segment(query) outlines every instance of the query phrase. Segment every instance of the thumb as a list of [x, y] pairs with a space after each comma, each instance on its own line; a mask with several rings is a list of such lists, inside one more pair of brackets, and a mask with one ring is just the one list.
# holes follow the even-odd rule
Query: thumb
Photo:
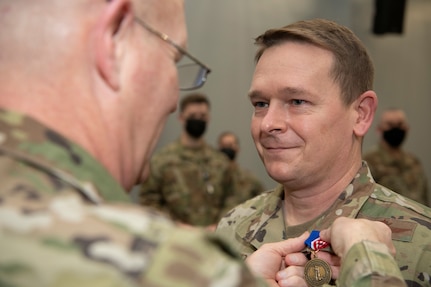
[[280, 242], [278, 247], [277, 249], [278, 253], [282, 256], [285, 256], [294, 252], [298, 252], [303, 250], [305, 247], [305, 241], [309, 236], [309, 231], [305, 232], [300, 236], [295, 238], [291, 238], [287, 240]]
[[325, 230], [321, 230], [320, 233], [320, 237], [323, 241], [330, 242], [330, 230], [328, 229], [323, 229]]

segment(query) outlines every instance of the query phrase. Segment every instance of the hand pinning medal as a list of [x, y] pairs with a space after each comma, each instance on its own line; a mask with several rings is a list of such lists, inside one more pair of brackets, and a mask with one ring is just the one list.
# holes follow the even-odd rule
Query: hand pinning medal
[[319, 259], [316, 255], [319, 250], [323, 249], [330, 244], [320, 239], [320, 231], [313, 230], [308, 239], [304, 242], [311, 250], [311, 259], [306, 263], [304, 273], [305, 279], [307, 283], [310, 287], [314, 287], [321, 286], [327, 284], [331, 281], [332, 273], [331, 269], [328, 263], [323, 260]]

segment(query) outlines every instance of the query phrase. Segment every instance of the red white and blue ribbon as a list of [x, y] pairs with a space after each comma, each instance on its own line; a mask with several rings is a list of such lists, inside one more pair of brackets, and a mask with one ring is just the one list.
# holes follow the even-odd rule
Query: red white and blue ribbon
[[310, 234], [309, 238], [305, 241], [305, 244], [310, 248], [315, 251], [317, 251], [324, 248], [328, 246], [329, 244], [328, 242], [324, 241], [320, 238], [320, 231], [316, 230], [313, 230]]

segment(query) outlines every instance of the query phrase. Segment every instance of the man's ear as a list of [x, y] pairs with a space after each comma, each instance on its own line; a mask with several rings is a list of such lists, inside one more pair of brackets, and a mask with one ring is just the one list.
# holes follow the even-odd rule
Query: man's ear
[[118, 44], [118, 36], [122, 31], [127, 20], [133, 19], [130, 0], [111, 0], [106, 5], [105, 9], [104, 9], [97, 25], [97, 32], [95, 49], [97, 69], [101, 76], [112, 89], [117, 90], [119, 89], [120, 82], [119, 78], [120, 66], [120, 58], [117, 49], [119, 49]]
[[376, 94], [374, 91], [369, 90], [360, 95], [360, 96], [354, 103], [356, 111], [356, 120], [353, 131], [354, 131], [355, 135], [359, 137], [363, 137], [366, 133], [371, 125], [374, 118], [377, 107], [378, 101]]

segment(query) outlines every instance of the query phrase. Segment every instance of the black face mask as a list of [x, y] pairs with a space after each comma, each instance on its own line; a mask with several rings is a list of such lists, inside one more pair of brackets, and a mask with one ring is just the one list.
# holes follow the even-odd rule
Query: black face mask
[[396, 148], [400, 146], [405, 138], [406, 132], [406, 131], [398, 127], [393, 127], [395, 128], [392, 128], [383, 132], [383, 137], [384, 139], [391, 147]]
[[223, 153], [232, 161], [235, 159], [236, 155], [236, 151], [234, 149], [230, 148], [222, 148], [219, 150]]
[[201, 137], [204, 133], [206, 129], [206, 121], [198, 119], [194, 119], [190, 118], [191, 119], [187, 119], [185, 128], [187, 132], [191, 137], [196, 138], [196, 139]]

